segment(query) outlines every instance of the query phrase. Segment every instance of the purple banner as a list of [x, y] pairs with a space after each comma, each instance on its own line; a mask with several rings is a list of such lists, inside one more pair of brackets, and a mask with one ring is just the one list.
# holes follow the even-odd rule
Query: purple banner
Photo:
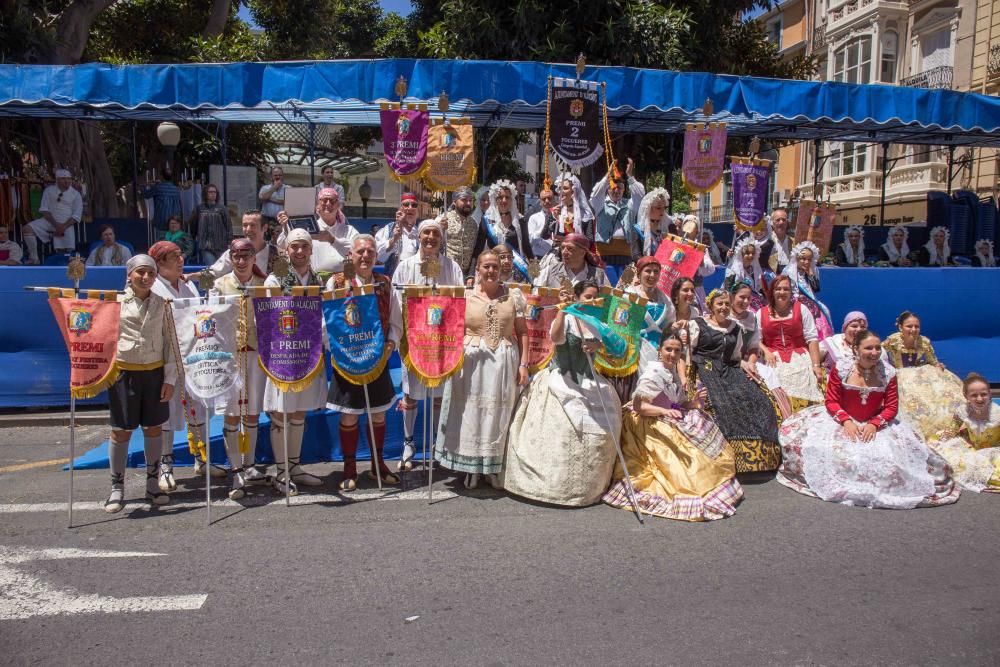
[[402, 109], [388, 109], [380, 111], [380, 116], [385, 158], [390, 170], [397, 176], [405, 176], [417, 174], [424, 167], [428, 144], [428, 132], [430, 121], [429, 111]]
[[281, 391], [296, 392], [305, 389], [323, 368], [323, 315], [321, 298], [317, 296], [277, 296], [254, 299], [254, 314], [257, 331], [259, 360], [262, 368]]
[[688, 124], [685, 133], [682, 173], [683, 182], [686, 189], [693, 194], [709, 192], [718, 184], [723, 176], [727, 135], [726, 125], [722, 123], [706, 124]]
[[770, 167], [770, 161], [759, 161], [733, 157], [731, 161], [731, 168], [733, 195], [734, 215], [736, 227], [742, 230], [759, 230], [765, 223], [765, 216], [767, 208], [767, 195]]

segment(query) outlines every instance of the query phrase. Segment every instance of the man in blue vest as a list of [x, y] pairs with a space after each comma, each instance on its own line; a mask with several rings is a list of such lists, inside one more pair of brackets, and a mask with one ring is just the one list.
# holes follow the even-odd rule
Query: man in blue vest
[[[645, 193], [645, 187], [633, 178], [634, 162], [630, 157], [627, 163], [625, 179], [621, 179], [617, 169], [613, 169], [614, 173], [607, 174], [595, 185], [590, 198], [590, 204], [596, 216], [596, 229], [595, 238], [598, 251], [605, 262], [613, 266], [624, 266], [638, 258], [641, 254], [637, 235], [634, 225], [640, 203]], [[627, 183], [629, 197], [625, 197], [625, 187]]]

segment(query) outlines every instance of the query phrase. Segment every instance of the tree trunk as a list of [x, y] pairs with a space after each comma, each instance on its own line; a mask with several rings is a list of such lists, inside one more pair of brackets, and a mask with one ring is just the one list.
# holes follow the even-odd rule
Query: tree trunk
[[[92, 217], [117, 217], [120, 213], [120, 207], [116, 197], [116, 188], [99, 128], [95, 122], [84, 122], [57, 120], [42, 120], [43, 155], [52, 172], [56, 167], [66, 167], [73, 172], [74, 177], [87, 184], [87, 206]], [[76, 0], [61, 13], [55, 23], [55, 45], [50, 58], [51, 64], [74, 65], [79, 63], [85, 49], [92, 25], [101, 12], [113, 4], [114, 0]]]
[[230, 0], [213, 0], [211, 11], [205, 27], [202, 32], [202, 36], [207, 39], [211, 39], [221, 35], [229, 18], [230, 8]]

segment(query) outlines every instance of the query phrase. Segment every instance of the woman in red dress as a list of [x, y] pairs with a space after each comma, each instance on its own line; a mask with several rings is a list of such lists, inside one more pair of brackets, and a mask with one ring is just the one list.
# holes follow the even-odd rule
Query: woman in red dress
[[944, 460], [930, 449], [914, 430], [897, 419], [898, 395], [895, 369], [881, 359], [880, 337], [867, 329], [855, 337], [853, 358], [839, 358], [827, 381], [826, 406], [812, 406], [785, 420], [779, 430], [783, 461], [777, 476], [779, 482], [803, 494], [838, 503], [873, 508], [904, 509], [953, 503], [959, 498], [959, 491]]

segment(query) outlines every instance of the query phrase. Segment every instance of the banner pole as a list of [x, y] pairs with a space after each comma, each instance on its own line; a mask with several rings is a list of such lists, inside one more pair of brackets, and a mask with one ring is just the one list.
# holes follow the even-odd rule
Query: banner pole
[[424, 396], [422, 400], [423, 405], [422, 416], [422, 458], [421, 463], [426, 467], [427, 463], [429, 430], [428, 423], [428, 403], [427, 396], [429, 391], [425, 387]]
[[380, 470], [379, 459], [377, 455], [377, 449], [374, 440], [375, 439], [374, 426], [372, 422], [372, 415], [370, 405], [370, 401], [367, 382], [363, 386], [365, 401], [365, 406], [367, 418], [369, 435], [369, 447], [372, 460], [375, 465], [376, 472], [379, 490], [383, 491], [382, 479]]
[[210, 440], [210, 414], [207, 401], [203, 401], [203, 406], [205, 410], [204, 423], [204, 431], [203, 435], [205, 446], [205, 459], [206, 463], [205, 468], [206, 492], [206, 526], [211, 526], [212, 521], [211, 514], [212, 503], [211, 502], [211, 479], [210, 475], [211, 467]]
[[433, 473], [435, 454], [436, 438], [436, 434], [434, 430], [434, 389], [430, 388], [428, 391], [430, 395], [429, 405], [430, 405], [429, 429], [430, 441], [430, 453], [431, 457], [429, 462], [427, 462], [428, 468], [428, 503], [433, 502]]
[[[644, 520], [636, 498], [628, 469], [619, 441], [619, 435], [616, 433], [611, 433], [612, 437], [617, 453], [620, 462], [623, 469], [624, 477], [628, 494], [639, 522], [644, 526]], [[593, 378], [600, 388], [598, 377], [596, 373], [592, 359], [591, 354], [585, 353]], [[609, 413], [602, 393], [598, 391], [602, 408], [606, 421], [610, 423]]]
[[[72, 528], [73, 524], [74, 489], [75, 483], [75, 440], [76, 418], [76, 399], [71, 386], [70, 407], [70, 422], [69, 445], [70, 452], [69, 471], [69, 495], [68, 518], [68, 527]], [[75, 296], [79, 297], [80, 279], [74, 279], [74, 290]]]

